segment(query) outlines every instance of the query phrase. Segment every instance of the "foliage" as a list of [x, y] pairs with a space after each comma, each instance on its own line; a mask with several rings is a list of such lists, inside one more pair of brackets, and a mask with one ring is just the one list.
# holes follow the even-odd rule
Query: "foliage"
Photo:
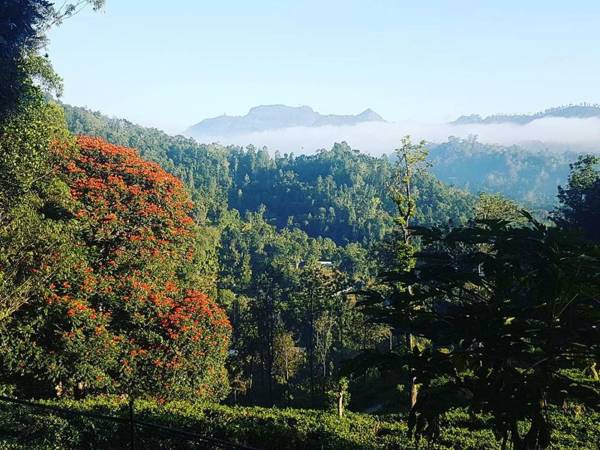
[[58, 8], [52, 2], [44, 0], [4, 0], [0, 5], [0, 66], [2, 70], [0, 74], [0, 121], [4, 120], [21, 107], [22, 99], [27, 97], [27, 92], [31, 87], [32, 80], [36, 80], [45, 85], [60, 91], [60, 80], [51, 68], [46, 58], [39, 55], [40, 51], [46, 43], [46, 32], [53, 26], [76, 13], [88, 3], [96, 10], [103, 6], [105, 0], [81, 0], [73, 4], [65, 2]]
[[[348, 448], [369, 450], [417, 447], [406, 436], [407, 427], [402, 418], [397, 416], [378, 417], [364, 414], [348, 413], [341, 419], [337, 414], [321, 411], [197, 404], [185, 402], [173, 402], [162, 405], [149, 401], [136, 402], [136, 417], [147, 422], [156, 423], [267, 450], [274, 449], [322, 448], [335, 450]], [[0, 438], [0, 447], [16, 449], [83, 448], [126, 448], [129, 444], [128, 426], [81, 417], [69, 418], [25, 408], [0, 404], [0, 415], [3, 430], [7, 430]], [[488, 429], [489, 419], [482, 416], [472, 416], [461, 410], [453, 410], [443, 416], [442, 421], [444, 425], [437, 449], [469, 448], [487, 450], [498, 450], [501, 446]], [[588, 412], [578, 414], [552, 409], [549, 416], [557, 431], [553, 435], [552, 448], [559, 450], [574, 449], [591, 450], [597, 448], [600, 433], [598, 413]], [[82, 411], [127, 417], [126, 402], [112, 398], [91, 398], [84, 401], [55, 401], [48, 404]], [[137, 436], [137, 444], [149, 449], [170, 448], [206, 448], [206, 443], [193, 444], [177, 438], [171, 438], [144, 428]]]
[[[38, 86], [48, 90], [60, 91], [60, 79], [53, 71], [47, 59], [38, 54], [46, 41], [45, 33], [54, 24], [76, 12], [66, 4], [61, 8], [55, 8], [53, 3], [42, 0], [5, 0], [0, 5], [0, 117], [0, 323], [4, 321], [43, 286], [48, 283], [67, 260], [64, 249], [70, 245], [70, 225], [64, 212], [69, 201], [66, 187], [52, 172], [53, 158], [50, 147], [70, 147], [70, 140], [61, 109], [56, 105], [44, 99], [42, 90]], [[103, 0], [93, 0], [93, 7], [98, 9]], [[88, 1], [80, 1], [77, 6], [83, 6]], [[45, 270], [51, 260], [52, 269]]]
[[480, 221], [493, 220], [504, 220], [513, 223], [525, 224], [527, 220], [525, 216], [521, 213], [521, 209], [517, 203], [499, 194], [480, 193], [477, 201], [475, 205], [475, 219]]
[[430, 158], [433, 165], [431, 170], [442, 182], [476, 193], [482, 192], [497, 193], [525, 205], [531, 210], [551, 210], [556, 202], [556, 186], [566, 180], [569, 172], [569, 163], [576, 155], [575, 151], [565, 147], [551, 148], [543, 144], [523, 146], [501, 146], [480, 142], [474, 136], [466, 139], [449, 137], [447, 142], [428, 145]]
[[67, 187], [53, 172], [54, 157], [49, 152], [50, 147], [63, 147], [67, 152], [72, 142], [66, 129], [60, 107], [45, 101], [37, 89], [30, 86], [22, 98], [20, 110], [0, 122], [0, 327], [16, 311], [41, 289], [49, 283], [64, 264], [69, 264], [69, 258], [63, 258], [64, 250], [70, 246], [71, 227], [67, 210], [70, 201]]
[[[271, 154], [265, 149], [230, 147], [200, 144], [181, 136], [169, 136], [159, 130], [143, 128], [121, 119], [110, 119], [100, 114], [63, 104], [71, 132], [100, 136], [113, 143], [139, 148], [143, 157], [160, 163], [163, 167], [183, 180], [196, 194], [194, 198], [209, 220], [219, 221], [228, 208], [237, 210], [243, 218], [246, 212], [256, 212], [265, 207], [264, 215], [267, 221], [279, 228], [298, 228], [312, 237], [328, 237], [340, 245], [354, 242], [371, 243], [380, 239], [394, 226], [392, 217], [396, 212], [396, 205], [387, 198], [387, 191], [393, 172], [393, 161], [387, 157], [375, 158], [352, 149], [345, 143], [336, 144], [329, 150], [323, 150], [311, 155]], [[426, 173], [415, 178], [415, 187], [419, 192], [419, 209], [414, 222], [423, 225], [441, 225], [451, 221], [456, 224], [466, 223], [471, 216], [473, 200], [466, 192], [446, 186], [434, 177]]]
[[6, 0], [0, 6], [0, 65], [3, 69], [0, 73], [0, 121], [5, 120], [15, 109], [24, 93], [30, 86], [30, 79], [25, 67], [24, 59], [29, 54], [33, 53], [38, 49], [40, 37], [37, 30], [44, 24], [51, 11], [51, 4], [43, 0]]
[[410, 222], [417, 213], [417, 200], [418, 194], [415, 190], [415, 179], [418, 175], [423, 174], [428, 165], [427, 160], [427, 156], [428, 152], [423, 141], [416, 145], [412, 144], [409, 135], [403, 138], [401, 147], [395, 150], [396, 160], [393, 173], [390, 182], [389, 193], [398, 210], [398, 214], [395, 218], [403, 233], [404, 242], [408, 244], [410, 240]]
[[294, 377], [303, 363], [305, 357], [303, 348], [297, 346], [292, 333], [284, 330], [278, 332], [275, 336], [273, 345], [275, 354], [273, 371], [276, 381], [281, 384], [285, 384], [289, 383], [290, 379]]
[[318, 263], [306, 266], [303, 270], [300, 282], [293, 294], [292, 307], [298, 311], [297, 315], [301, 318], [299, 331], [301, 338], [300, 340], [307, 352], [309, 392], [311, 405], [316, 405], [317, 387], [320, 387], [319, 391], [324, 393], [327, 382], [332, 375], [332, 362], [333, 352], [336, 348], [340, 350], [348, 345], [343, 342], [344, 336], [348, 331], [348, 322], [351, 318], [351, 314], [344, 314], [348, 308], [348, 300], [342, 293], [347, 286], [347, 282], [342, 273]]
[[[471, 228], [458, 228], [445, 235], [438, 230], [418, 230], [428, 246], [422, 255], [423, 260], [411, 273], [397, 272], [390, 281], [412, 286], [412, 293], [397, 289], [388, 299], [389, 307], [380, 305], [370, 310], [402, 332], [408, 330], [430, 343], [424, 348], [417, 347], [411, 354], [396, 357], [396, 366], [406, 362], [415, 368], [417, 380], [423, 387], [409, 421], [411, 430], [432, 440], [439, 436], [440, 415], [452, 407], [467, 406], [473, 411], [482, 411], [492, 416], [494, 430], [504, 443], [509, 439], [516, 449], [545, 448], [550, 444], [551, 424], [548, 420], [547, 405], [570, 401], [582, 402], [597, 409], [599, 396], [597, 383], [582, 377], [574, 378], [569, 370], [580, 371], [600, 357], [599, 317], [596, 307], [600, 290], [598, 275], [600, 262], [598, 249], [559, 229], [546, 227], [529, 217], [529, 226], [515, 227], [504, 221], [485, 221]], [[521, 420], [527, 423], [527, 429], [520, 428]]]
[[570, 165], [571, 170], [566, 187], [558, 186], [558, 197], [560, 204], [554, 211], [554, 219], [559, 226], [574, 229], [582, 232], [586, 238], [600, 243], [600, 231], [598, 227], [600, 220], [600, 157], [592, 155], [579, 156], [577, 161]]
[[341, 377], [332, 387], [331, 389], [327, 391], [327, 395], [329, 399], [331, 408], [336, 411], [339, 417], [343, 417], [348, 406], [350, 402], [349, 384], [349, 380], [345, 377]]
[[223, 364], [228, 344], [230, 325], [223, 311], [209, 298], [197, 289], [206, 285], [199, 253], [199, 231], [191, 216], [191, 202], [181, 182], [154, 164], [144, 161], [131, 149], [114, 146], [95, 138], [80, 137], [78, 141], [79, 152], [73, 153], [60, 152], [59, 170], [68, 185], [75, 203], [72, 211], [78, 224], [77, 240], [71, 251], [79, 260], [79, 270], [64, 271], [35, 301], [20, 309], [3, 338], [3, 365], [23, 390], [40, 389], [47, 395], [52, 392], [113, 391], [139, 395], [147, 393], [174, 398], [193, 396], [220, 399], [227, 391], [226, 375]]
[[[242, 221], [235, 211], [224, 218], [221, 224], [221, 242], [219, 253], [221, 268], [218, 281], [220, 296], [227, 297], [228, 311], [233, 325], [232, 354], [231, 363], [239, 391], [247, 394], [243, 400], [264, 404], [309, 404], [310, 392], [307, 385], [310, 377], [310, 358], [297, 358], [301, 365], [286, 382], [282, 362], [293, 354], [299, 357], [299, 352], [313, 354], [313, 375], [318, 364], [325, 365], [326, 379], [336, 370], [341, 359], [361, 346], [379, 341], [374, 331], [364, 326], [364, 318], [357, 310], [354, 302], [339, 294], [336, 299], [317, 299], [313, 300], [315, 346], [310, 345], [311, 328], [307, 323], [308, 297], [302, 293], [308, 282], [318, 280], [320, 272], [337, 274], [335, 279], [348, 278], [343, 282], [364, 283], [374, 275], [374, 265], [368, 261], [365, 249], [357, 244], [339, 248], [329, 239], [312, 239], [300, 230], [283, 229], [279, 231], [265, 220], [263, 209], [257, 213], [249, 213]], [[319, 379], [320, 386], [327, 381]], [[317, 364], [317, 354], [322, 358]], [[282, 335], [287, 343], [283, 346]], [[343, 289], [338, 286], [334, 292]]]

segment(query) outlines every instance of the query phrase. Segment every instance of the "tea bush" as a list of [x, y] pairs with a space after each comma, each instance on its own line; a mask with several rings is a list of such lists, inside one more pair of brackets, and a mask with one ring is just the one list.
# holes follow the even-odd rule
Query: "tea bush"
[[[404, 417], [397, 415], [376, 416], [349, 412], [343, 419], [327, 411], [232, 406], [178, 401], [164, 404], [141, 400], [136, 402], [135, 411], [137, 420], [190, 431], [209, 437], [262, 449], [324, 449], [395, 449], [418, 448], [415, 442], [408, 439]], [[127, 423], [116, 423], [85, 417], [70, 417], [22, 406], [17, 406], [0, 402], [0, 449], [56, 449], [61, 448], [104, 449], [128, 448], [130, 444], [129, 427]], [[457, 410], [445, 415], [442, 424], [442, 435], [437, 449], [500, 449], [500, 443], [496, 441], [485, 417], [471, 417], [467, 412]], [[551, 419], [556, 428], [551, 449], [598, 449], [600, 442], [600, 415], [596, 412], [568, 412], [552, 410]], [[89, 413], [126, 417], [128, 413], [126, 401], [115, 397], [99, 397], [77, 401], [73, 400], [47, 401], [48, 405]], [[136, 434], [138, 449], [184, 449], [207, 448], [206, 443], [194, 443], [171, 437], [145, 427], [139, 427]], [[427, 448], [426, 442], [421, 441], [420, 448]]]

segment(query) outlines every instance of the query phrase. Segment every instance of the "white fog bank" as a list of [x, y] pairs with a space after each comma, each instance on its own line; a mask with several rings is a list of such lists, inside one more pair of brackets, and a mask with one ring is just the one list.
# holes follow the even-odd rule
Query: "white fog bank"
[[374, 155], [389, 154], [397, 147], [403, 136], [409, 135], [415, 140], [425, 140], [436, 143], [445, 142], [449, 136], [464, 138], [475, 135], [481, 143], [508, 145], [536, 142], [545, 144], [554, 149], [591, 151], [600, 152], [600, 118], [543, 118], [525, 125], [507, 124], [475, 124], [463, 125], [441, 124], [430, 124], [411, 122], [386, 123], [382, 122], [371, 122], [350, 126], [296, 127], [224, 137], [220, 136], [196, 136], [199, 142], [208, 143], [217, 142], [222, 144], [266, 146], [271, 151], [278, 150], [283, 153], [312, 153], [319, 148], [329, 148], [336, 142], [346, 141], [353, 147]]

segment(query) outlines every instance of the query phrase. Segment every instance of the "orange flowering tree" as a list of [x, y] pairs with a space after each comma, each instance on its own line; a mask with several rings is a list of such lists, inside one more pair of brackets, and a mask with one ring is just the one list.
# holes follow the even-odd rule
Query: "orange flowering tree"
[[[180, 180], [166, 172], [156, 164], [141, 159], [135, 150], [109, 144], [98, 138], [78, 137], [78, 152], [65, 152], [58, 168], [70, 188], [74, 203], [72, 220], [77, 223], [77, 243], [71, 251], [79, 261], [78, 268], [58, 275], [59, 281], [48, 286], [47, 295], [22, 310], [18, 319], [22, 324], [12, 336], [16, 373], [22, 364], [20, 376], [41, 379], [46, 383], [45, 388], [59, 391], [67, 389], [84, 392], [116, 392], [172, 398], [194, 397], [220, 399], [227, 393], [227, 375], [224, 367], [229, 341], [230, 325], [224, 311], [197, 286], [204, 286], [200, 268], [202, 264], [201, 237], [191, 215], [193, 205]], [[26, 368], [33, 368], [32, 373], [25, 373]]]

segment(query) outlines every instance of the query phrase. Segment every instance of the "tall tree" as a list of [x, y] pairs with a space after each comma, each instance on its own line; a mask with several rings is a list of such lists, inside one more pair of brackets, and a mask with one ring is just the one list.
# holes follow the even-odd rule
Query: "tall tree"
[[600, 157], [593, 155], [583, 155], [574, 163], [570, 165], [571, 170], [566, 187], [558, 186], [558, 197], [560, 204], [555, 210], [553, 215], [556, 223], [560, 226], [577, 230], [583, 233], [585, 237], [594, 241], [600, 242], [600, 197]]
[[[492, 416], [494, 430], [501, 439], [503, 449], [509, 441], [516, 450], [547, 448], [550, 441], [551, 425], [547, 418], [549, 404], [560, 404], [567, 399], [574, 399], [596, 408], [600, 398], [596, 383], [582, 375], [582, 369], [600, 357], [600, 318], [598, 314], [600, 255], [598, 247], [577, 239], [567, 232], [542, 225], [528, 216], [528, 226], [516, 227], [504, 221], [487, 221], [469, 228], [457, 228], [446, 234], [438, 230], [418, 230], [426, 246], [418, 266], [410, 272], [396, 273], [397, 282], [413, 285], [412, 293], [397, 291], [388, 308], [380, 308], [380, 314], [401, 327], [408, 326], [428, 344], [422, 349], [417, 348], [405, 358], [416, 369], [417, 381], [423, 385], [418, 400], [411, 410], [408, 427], [417, 435], [434, 441], [439, 435], [440, 415], [451, 407], [466, 407], [473, 411], [484, 411]], [[518, 424], [523, 421], [529, 426], [525, 431]]]
[[46, 85], [60, 90], [60, 80], [51, 69], [48, 60], [39, 54], [46, 43], [46, 33], [53, 26], [59, 24], [67, 18], [75, 14], [88, 4], [97, 10], [103, 6], [105, 0], [80, 0], [74, 3], [65, 2], [57, 8], [53, 2], [45, 0], [4, 0], [0, 5], [0, 66], [2, 70], [0, 74], [0, 121], [15, 110], [32, 81], [36, 80]]
[[[419, 174], [423, 173], [428, 166], [427, 157], [428, 152], [423, 141], [416, 145], [412, 143], [410, 137], [407, 136], [403, 138], [401, 147], [395, 150], [396, 161], [389, 191], [397, 207], [398, 213], [394, 220], [400, 229], [401, 243], [395, 246], [394, 270], [410, 270], [414, 264], [414, 252], [413, 237], [411, 224], [417, 212], [417, 204], [418, 192], [415, 186], [415, 179]], [[411, 374], [409, 379], [410, 407], [414, 406], [417, 400], [418, 390], [415, 374]], [[409, 329], [405, 334], [405, 341], [408, 352], [412, 352], [415, 347], [415, 341]], [[408, 292], [410, 293], [411, 286], [407, 286]]]
[[[2, 367], [26, 393], [37, 388], [36, 394], [50, 395], [54, 389], [66, 392], [112, 392], [159, 395], [165, 397], [204, 397], [218, 399], [227, 394], [227, 379], [224, 363], [228, 346], [230, 326], [223, 310], [197, 287], [209, 285], [212, 274], [203, 273], [205, 252], [198, 228], [191, 217], [192, 203], [181, 182], [155, 164], [142, 160], [133, 149], [114, 146], [96, 138], [79, 137], [77, 149], [59, 149], [57, 167], [68, 186], [73, 200], [69, 211], [75, 219], [76, 231], [71, 250], [78, 262], [78, 269], [62, 270], [34, 299], [15, 314], [10, 327], [0, 337], [2, 344]], [[48, 260], [42, 270], [52, 270]]]
[[284, 400], [287, 405], [290, 399], [289, 386], [291, 379], [296, 375], [305, 359], [305, 353], [304, 349], [298, 346], [291, 332], [280, 329], [276, 334], [274, 340], [274, 357], [273, 372], [275, 379], [279, 384], [283, 385], [285, 390]]
[[505, 197], [501, 194], [480, 193], [480, 194], [475, 205], [475, 219], [480, 221], [493, 220], [505, 220], [514, 223], [524, 223], [528, 220], [521, 213], [522, 208], [515, 202]]
[[417, 212], [417, 203], [418, 193], [415, 183], [415, 178], [429, 166], [427, 159], [428, 152], [423, 141], [418, 144], [413, 144], [409, 136], [405, 136], [402, 141], [402, 146], [395, 150], [395, 155], [396, 159], [392, 176], [389, 188], [389, 192], [397, 208], [397, 215], [395, 218], [396, 224], [400, 227], [402, 240], [407, 247], [410, 247], [412, 236], [411, 227], [411, 223]]
[[[347, 286], [343, 274], [334, 268], [315, 262], [304, 268], [302, 272], [300, 284], [293, 295], [293, 300], [301, 318], [301, 333], [307, 354], [311, 403], [315, 404], [317, 400], [317, 395], [324, 393], [325, 383], [328, 376], [328, 367], [330, 352], [333, 342], [333, 329], [338, 323], [336, 319], [340, 310], [339, 304], [345, 300], [341, 293]], [[317, 387], [321, 387], [321, 392], [317, 392]]]
[[71, 202], [67, 186], [57, 177], [52, 168], [56, 159], [51, 152], [52, 147], [72, 147], [72, 142], [66, 129], [60, 109], [56, 105], [48, 104], [36, 89], [30, 88], [28, 99], [18, 113], [12, 114], [0, 123], [0, 325], [49, 282], [61, 268], [63, 262], [68, 265], [68, 250], [71, 246], [71, 224], [68, 209]]

